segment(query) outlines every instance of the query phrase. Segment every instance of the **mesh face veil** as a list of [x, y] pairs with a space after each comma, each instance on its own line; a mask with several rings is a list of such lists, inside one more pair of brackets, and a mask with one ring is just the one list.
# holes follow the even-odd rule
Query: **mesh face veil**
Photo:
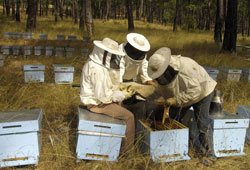
[[109, 53], [108, 51], [104, 51], [103, 58], [103, 65], [106, 67], [113, 69], [120, 69], [120, 62], [122, 58], [122, 56], [117, 55]]
[[131, 44], [127, 43], [124, 48], [126, 52], [129, 57], [135, 60], [143, 60], [145, 57], [147, 52], [141, 51], [133, 47]]

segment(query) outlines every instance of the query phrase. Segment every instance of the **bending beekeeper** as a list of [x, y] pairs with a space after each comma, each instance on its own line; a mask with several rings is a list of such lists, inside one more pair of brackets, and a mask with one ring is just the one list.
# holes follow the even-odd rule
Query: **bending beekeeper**
[[202, 67], [192, 59], [178, 55], [171, 55], [171, 51], [168, 47], [163, 47], [159, 49], [150, 57], [149, 62], [148, 73], [151, 78], [156, 80], [159, 85], [159, 89], [161, 93], [165, 99], [166, 105], [171, 106], [169, 116], [174, 119], [181, 121], [188, 109], [193, 106], [195, 116], [197, 120], [197, 126], [199, 130], [199, 135], [198, 139], [201, 145], [201, 150], [204, 153], [209, 153], [208, 139], [207, 137], [209, 121], [208, 117], [209, 115], [209, 111], [212, 94], [214, 90], [217, 83], [210, 77], [203, 67]]
[[120, 72], [121, 72], [120, 78], [121, 78], [120, 82], [127, 81], [133, 81], [131, 80], [138, 78], [136, 77], [140, 77], [142, 83], [145, 84], [152, 85], [156, 85], [148, 75], [147, 71], [148, 65], [147, 57], [147, 53], [150, 49], [150, 45], [148, 41], [143, 35], [136, 33], [128, 33], [126, 39], [127, 37], [127, 42], [121, 44], [120, 46], [123, 50], [125, 54], [124, 58], [121, 62], [121, 68]]
[[121, 152], [127, 151], [133, 145], [134, 141], [134, 137], [135, 133], [134, 116], [131, 112], [126, 109], [119, 104], [124, 100], [127, 95], [123, 92], [119, 90], [120, 76], [120, 62], [122, 58], [125, 54], [119, 46], [117, 42], [109, 38], [105, 38], [101, 41], [94, 40], [94, 48], [82, 70], [81, 83], [80, 98], [82, 103], [87, 106], [88, 109], [93, 112], [107, 115], [114, 118], [120, 119], [125, 121], [126, 125], [126, 137], [122, 143]]

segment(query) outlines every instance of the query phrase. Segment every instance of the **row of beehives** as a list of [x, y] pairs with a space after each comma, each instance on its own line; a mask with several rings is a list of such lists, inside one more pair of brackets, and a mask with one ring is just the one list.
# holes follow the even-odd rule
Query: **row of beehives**
[[[60, 84], [69, 84], [73, 83], [74, 75], [74, 67], [66, 65], [54, 64], [53, 67], [55, 75], [55, 83]], [[24, 82], [26, 83], [33, 82], [44, 82], [45, 80], [44, 76], [45, 66], [43, 65], [23, 65], [24, 78]]]
[[223, 79], [231, 81], [238, 82], [240, 80], [244, 80], [249, 82], [250, 80], [250, 68], [243, 68], [237, 69], [229, 67], [222, 67], [220, 66], [217, 71], [217, 69], [214, 69], [210, 67], [204, 66], [204, 68], [208, 73], [214, 80]]
[[[16, 111], [0, 112], [0, 167], [15, 166], [33, 164], [38, 164], [41, 148], [41, 135], [42, 109], [33, 109], [35, 110]], [[78, 111], [78, 121], [76, 145], [76, 153], [77, 163], [81, 160], [93, 160], [116, 161], [120, 153], [121, 141], [125, 136], [126, 126], [124, 121], [112, 118], [106, 115], [89, 112], [84, 106], [79, 106]], [[173, 120], [169, 126], [166, 124], [167, 128], [159, 130], [150, 126], [152, 121], [138, 120], [138, 125], [137, 134], [139, 134], [139, 147], [143, 153], [148, 153], [154, 162], [169, 162], [185, 160], [191, 160], [188, 154], [189, 146], [189, 137], [194, 141], [194, 136], [189, 135], [189, 131], [194, 132], [194, 129], [189, 129], [184, 125]], [[211, 142], [212, 153], [217, 157], [223, 157], [245, 155], [244, 151], [245, 138], [247, 135], [247, 141], [250, 142], [249, 138], [250, 132], [249, 128], [250, 106], [238, 106], [238, 115], [226, 112], [225, 116], [220, 118], [210, 117], [211, 120], [209, 133], [208, 137]]]
[[[63, 56], [65, 55], [69, 57], [74, 56], [74, 54], [75, 48], [69, 47], [61, 47], [45, 46], [47, 47], [39, 46], [34, 46], [34, 48], [31, 46], [11, 46], [3, 45], [2, 47], [1, 45], [1, 50], [2, 54], [7, 55], [11, 55], [17, 56], [21, 54], [22, 54], [25, 56], [27, 56], [32, 55], [32, 51], [34, 51], [34, 55], [38, 56], [42, 55], [51, 56], [55, 55], [56, 56]], [[83, 56], [87, 56], [88, 54], [88, 49], [84, 48], [82, 49], [81, 50], [81, 55]]]
[[[8, 38], [12, 38], [17, 39], [17, 38], [32, 39], [34, 38], [34, 33], [29, 33], [13, 32], [5, 32], [4, 35], [4, 37]], [[48, 38], [48, 34], [39, 34], [39, 39], [42, 40], [47, 40]], [[68, 35], [67, 38], [68, 36], [67, 40], [77, 40], [77, 36], [73, 35]], [[57, 40], [66, 40], [66, 36], [64, 35], [57, 35]], [[86, 42], [90, 42], [90, 37], [83, 37], [83, 41]]]

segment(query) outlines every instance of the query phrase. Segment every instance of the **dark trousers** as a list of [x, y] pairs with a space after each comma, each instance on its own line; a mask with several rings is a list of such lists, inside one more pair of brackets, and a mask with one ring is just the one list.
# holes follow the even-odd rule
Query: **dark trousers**
[[210, 105], [212, 96], [212, 93], [210, 94], [198, 102], [187, 107], [181, 107], [183, 108], [177, 107], [170, 107], [169, 116], [173, 119], [178, 120], [176, 121], [182, 122], [183, 118], [188, 110], [189, 110], [191, 106], [193, 107], [194, 111], [194, 117], [196, 121], [193, 121], [193, 123], [197, 123], [196, 125], [197, 129], [198, 127], [199, 135], [197, 135], [199, 142], [201, 145], [201, 149], [206, 150], [206, 152], [211, 149], [209, 147], [208, 134], [209, 136], [208, 131], [210, 127], [209, 112]]

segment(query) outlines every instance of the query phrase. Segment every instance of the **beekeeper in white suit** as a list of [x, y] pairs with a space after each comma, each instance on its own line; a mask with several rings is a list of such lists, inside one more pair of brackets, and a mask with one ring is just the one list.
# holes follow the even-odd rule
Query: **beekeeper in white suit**
[[195, 116], [197, 120], [197, 126], [199, 130], [199, 135], [198, 139], [201, 144], [201, 150], [206, 153], [209, 151], [207, 138], [209, 121], [208, 117], [212, 93], [214, 90], [217, 83], [209, 76], [205, 69], [196, 62], [190, 58], [179, 55], [171, 55], [171, 51], [168, 47], [163, 47], [159, 49], [150, 57], [149, 62], [148, 73], [151, 78], [156, 80], [159, 85], [159, 89], [161, 93], [166, 100], [166, 104], [171, 106], [170, 111], [170, 117], [181, 121], [185, 114], [188, 109], [193, 106]]
[[152, 85], [156, 85], [148, 75], [147, 71], [148, 65], [147, 57], [147, 53], [150, 49], [150, 45], [148, 41], [143, 35], [136, 33], [128, 33], [126, 39], [127, 37], [127, 42], [121, 44], [120, 46], [123, 50], [125, 54], [124, 58], [121, 62], [121, 68], [120, 72], [121, 72], [120, 78], [121, 78], [120, 82], [126, 81], [130, 81], [139, 77], [142, 83], [145, 84]]
[[120, 63], [122, 58], [125, 54], [119, 46], [119, 44], [113, 40], [109, 38], [105, 38], [101, 41], [94, 41], [94, 48], [83, 68], [82, 73], [80, 87], [81, 85], [80, 96], [81, 102], [91, 111], [97, 113], [104, 114], [114, 118], [117, 118], [125, 121], [126, 125], [126, 139], [123, 139], [121, 151], [122, 152], [126, 151], [131, 148], [134, 142], [135, 129], [134, 120], [134, 115], [129, 111], [120, 105], [119, 103], [123, 101], [127, 94], [119, 90], [120, 76]]

